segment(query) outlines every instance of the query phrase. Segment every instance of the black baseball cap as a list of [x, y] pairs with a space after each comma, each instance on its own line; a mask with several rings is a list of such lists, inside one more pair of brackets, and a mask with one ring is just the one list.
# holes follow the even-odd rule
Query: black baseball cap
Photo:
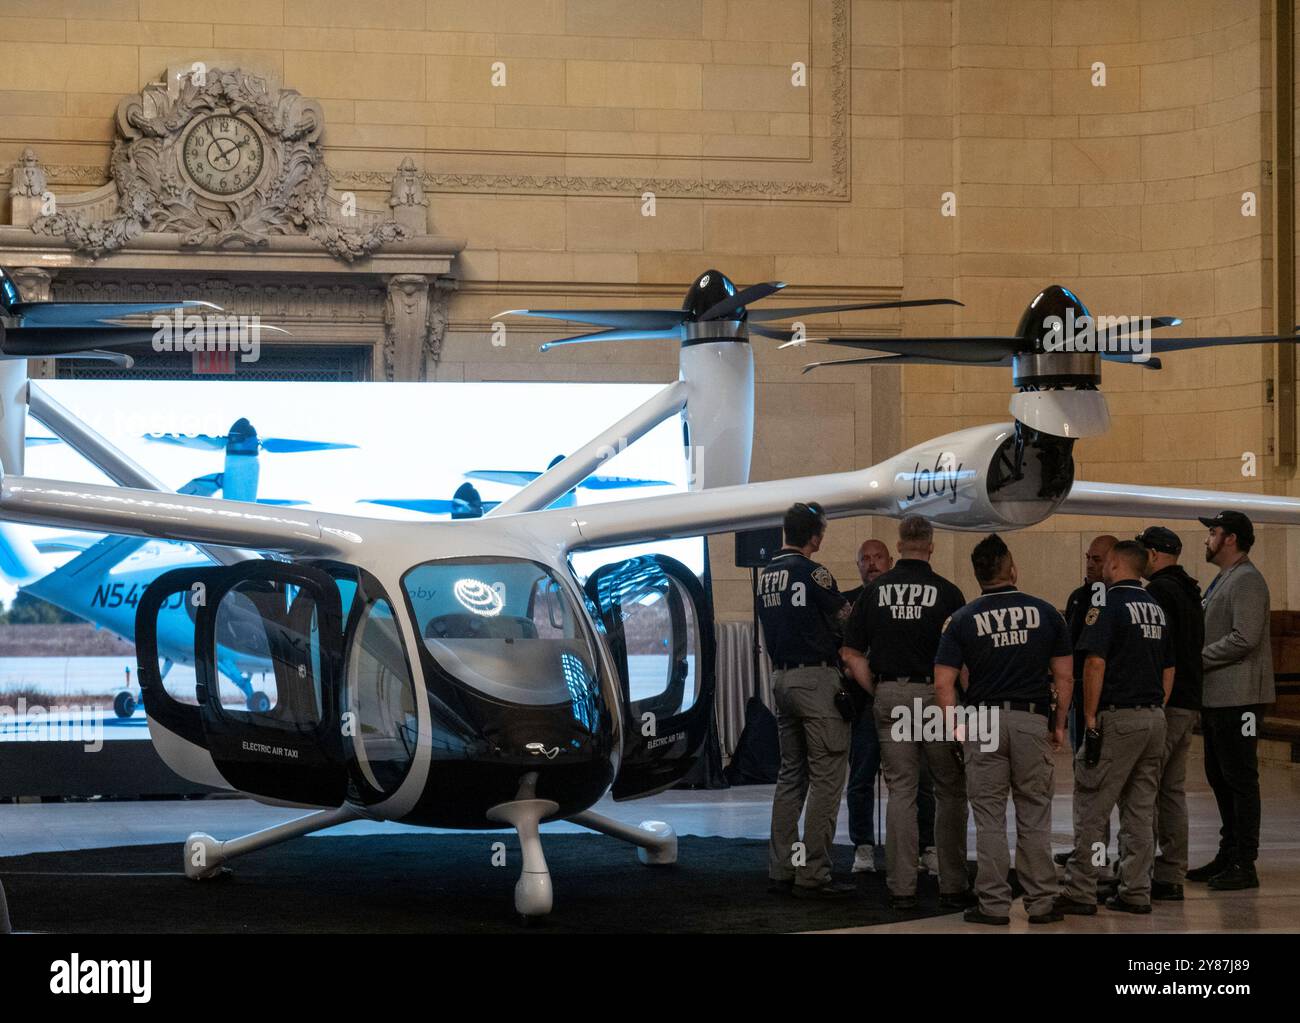
[[1181, 554], [1182, 547], [1182, 541], [1172, 530], [1161, 526], [1149, 526], [1135, 539], [1150, 550], [1173, 555]]
[[1226, 509], [1213, 518], [1198, 517], [1200, 522], [1209, 528], [1221, 527], [1225, 532], [1236, 535], [1241, 542], [1247, 545], [1253, 545], [1254, 539], [1253, 526], [1248, 516], [1240, 512]]

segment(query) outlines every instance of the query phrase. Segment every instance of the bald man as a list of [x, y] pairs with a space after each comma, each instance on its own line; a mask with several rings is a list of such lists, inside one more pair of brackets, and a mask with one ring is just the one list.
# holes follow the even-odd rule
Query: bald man
[[1064, 616], [1070, 629], [1071, 641], [1076, 648], [1074, 659], [1074, 698], [1069, 719], [1069, 734], [1072, 750], [1077, 750], [1083, 734], [1082, 721], [1084, 655], [1077, 651], [1077, 644], [1084, 627], [1086, 615], [1090, 607], [1097, 606], [1104, 602], [1105, 585], [1103, 581], [1103, 569], [1110, 551], [1118, 541], [1114, 535], [1105, 534], [1094, 537], [1085, 553], [1085, 580], [1068, 598]]
[[[876, 848], [873, 831], [875, 782], [880, 766], [880, 748], [873, 715], [869, 706], [854, 721], [851, 734], [849, 780], [846, 792], [850, 837], [856, 849], [852, 873], [875, 872]], [[853, 604], [868, 584], [893, 566], [893, 558], [886, 544], [872, 537], [863, 542], [858, 551], [856, 562], [862, 584], [843, 595]], [[929, 816], [929, 845], [933, 845], [933, 798], [931, 794]]]

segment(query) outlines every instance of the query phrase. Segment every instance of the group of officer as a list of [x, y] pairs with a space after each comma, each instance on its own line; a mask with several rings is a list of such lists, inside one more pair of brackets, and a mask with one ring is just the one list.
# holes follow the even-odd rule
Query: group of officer
[[[1001, 537], [991, 534], [976, 545], [970, 557], [980, 592], [972, 601], [932, 568], [933, 526], [918, 516], [900, 521], [896, 563], [878, 540], [866, 541], [858, 555], [863, 584], [850, 601], [815, 557], [827, 532], [824, 511], [812, 502], [792, 505], [784, 517], [784, 547], [759, 574], [759, 615], [771, 659], [781, 753], [769, 848], [769, 891], [813, 899], [852, 898], [859, 889], [831, 877], [831, 848], [853, 739], [859, 729], [873, 729], [889, 797], [886, 818], [886, 883], [894, 909], [915, 907], [919, 845], [917, 799], [923, 765], [934, 787], [934, 833], [941, 904], [976, 924], [1007, 925], [1013, 896], [1005, 821], [1008, 796], [1015, 806], [1017, 876], [1031, 924], [1096, 913], [1099, 897], [1113, 910], [1149, 914], [1152, 899], [1180, 899], [1187, 868], [1186, 754], [1199, 701], [1205, 632], [1199, 586], [1177, 563], [1182, 543], [1173, 531], [1154, 525], [1133, 541], [1099, 536], [1087, 550], [1085, 583], [1071, 595], [1065, 618], [1049, 602], [1018, 590], [1015, 559]], [[1050, 842], [1055, 752], [1063, 748], [1067, 735], [1074, 749], [1074, 849], [1054, 859]], [[870, 843], [850, 794], [850, 828], [856, 849], [855, 871]], [[976, 821], [977, 869], [973, 886], [965, 863], [968, 806]], [[1120, 823], [1116, 876], [1108, 875], [1109, 821], [1118, 804]]]

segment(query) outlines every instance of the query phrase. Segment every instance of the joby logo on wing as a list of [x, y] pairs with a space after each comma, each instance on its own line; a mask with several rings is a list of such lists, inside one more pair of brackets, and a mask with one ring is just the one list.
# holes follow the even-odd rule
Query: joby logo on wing
[[946, 494], [949, 503], [955, 504], [957, 497], [957, 488], [958, 480], [962, 473], [964, 463], [956, 463], [952, 452], [942, 452], [937, 457], [933, 468], [924, 467], [918, 462], [911, 473], [903, 473], [904, 479], [910, 479], [912, 489], [903, 502], [909, 502]]

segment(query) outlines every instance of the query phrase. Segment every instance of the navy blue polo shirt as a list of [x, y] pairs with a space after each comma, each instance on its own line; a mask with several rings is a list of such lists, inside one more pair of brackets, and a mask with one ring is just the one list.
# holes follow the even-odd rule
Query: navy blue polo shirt
[[1109, 706], [1126, 707], [1164, 704], [1163, 671], [1176, 663], [1166, 615], [1163, 609], [1136, 580], [1126, 580], [1107, 587], [1105, 604], [1089, 609], [1077, 645], [1079, 651], [1101, 657], [1106, 661], [1099, 709], [1104, 710]]
[[1053, 657], [1071, 656], [1069, 629], [1061, 615], [1049, 602], [1022, 592], [1011, 585], [988, 590], [953, 614], [941, 637], [935, 663], [958, 669], [965, 665], [969, 670], [969, 685], [964, 698], [966, 704], [997, 703], [1004, 701], [1049, 703], [1051, 682], [1050, 663]]
[[837, 616], [848, 606], [829, 570], [795, 550], [781, 549], [759, 573], [756, 594], [759, 616], [769, 655], [776, 666], [823, 662], [838, 664], [840, 622]]
[[953, 613], [966, 602], [958, 587], [935, 572], [927, 560], [906, 558], [865, 586], [854, 606], [844, 630], [844, 645], [867, 654], [873, 676], [887, 678], [932, 676], [935, 653], [944, 624]]

